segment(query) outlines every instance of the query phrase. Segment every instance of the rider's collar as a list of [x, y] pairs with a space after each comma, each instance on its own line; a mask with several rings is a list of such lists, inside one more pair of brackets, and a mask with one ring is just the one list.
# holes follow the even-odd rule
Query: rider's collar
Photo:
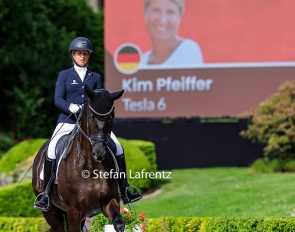
[[78, 74], [79, 73], [84, 72], [84, 74], [87, 70], [87, 68], [85, 65], [84, 67], [80, 66], [78, 66], [75, 62], [74, 64], [74, 68]]

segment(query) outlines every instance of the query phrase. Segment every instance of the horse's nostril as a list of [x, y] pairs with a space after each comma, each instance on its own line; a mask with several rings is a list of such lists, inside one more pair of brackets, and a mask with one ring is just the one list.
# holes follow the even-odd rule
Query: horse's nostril
[[93, 153], [92, 154], [95, 161], [100, 162], [105, 159], [106, 153], [106, 152], [105, 148], [102, 147], [98, 149], [93, 149]]

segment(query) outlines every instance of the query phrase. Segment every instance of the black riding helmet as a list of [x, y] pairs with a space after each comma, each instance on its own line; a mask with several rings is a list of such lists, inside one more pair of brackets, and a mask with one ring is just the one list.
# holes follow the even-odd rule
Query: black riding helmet
[[71, 52], [75, 50], [85, 50], [90, 52], [91, 54], [93, 51], [93, 47], [89, 39], [88, 39], [84, 37], [78, 37], [76, 38], [72, 41], [70, 45], [69, 50]]
[[76, 37], [71, 43], [69, 49], [70, 56], [74, 63], [79, 66], [74, 60], [72, 56], [72, 52], [74, 51], [81, 50], [89, 51], [90, 53], [90, 55], [93, 51], [93, 47], [90, 41], [90, 40], [85, 37]]

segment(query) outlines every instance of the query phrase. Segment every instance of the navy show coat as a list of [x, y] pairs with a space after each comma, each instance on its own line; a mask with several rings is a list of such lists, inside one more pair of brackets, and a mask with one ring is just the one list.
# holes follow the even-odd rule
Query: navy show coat
[[72, 113], [68, 110], [71, 103], [76, 104], [83, 106], [88, 99], [85, 93], [85, 84], [92, 89], [102, 88], [102, 79], [100, 75], [94, 72], [87, 70], [83, 83], [78, 74], [73, 67], [66, 70], [61, 71], [58, 76], [55, 89], [54, 98], [55, 105], [62, 110], [61, 114], [59, 116], [57, 123], [64, 123], [64, 122], [73, 124], [76, 122], [76, 118], [73, 114], [69, 119], [68, 116]]

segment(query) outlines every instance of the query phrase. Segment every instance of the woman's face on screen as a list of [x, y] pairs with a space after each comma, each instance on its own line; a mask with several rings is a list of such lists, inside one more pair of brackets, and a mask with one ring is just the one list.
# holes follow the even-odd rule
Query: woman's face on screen
[[145, 11], [145, 21], [147, 28], [153, 40], [168, 40], [175, 37], [177, 33], [179, 24], [181, 19], [181, 13], [179, 8], [176, 3], [171, 0], [150, 0], [150, 4], [148, 6]]

